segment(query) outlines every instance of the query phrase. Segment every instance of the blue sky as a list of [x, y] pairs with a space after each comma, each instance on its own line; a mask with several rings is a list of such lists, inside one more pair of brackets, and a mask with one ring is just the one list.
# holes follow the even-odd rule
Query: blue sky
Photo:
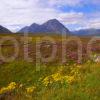
[[36, 23], [41, 24], [50, 19], [54, 19], [55, 18], [59, 20], [61, 22], [70, 30], [76, 30], [88, 28], [100, 28], [100, 0], [0, 0], [0, 25], [4, 26], [13, 31], [17, 31], [21, 29], [22, 27], [30, 25], [35, 22]]

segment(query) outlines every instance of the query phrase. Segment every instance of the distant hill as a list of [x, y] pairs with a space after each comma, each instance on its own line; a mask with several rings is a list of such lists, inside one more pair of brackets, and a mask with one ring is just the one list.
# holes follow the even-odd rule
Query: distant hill
[[100, 36], [100, 29], [85, 29], [81, 30], [72, 32], [74, 35], [85, 36]]
[[4, 27], [0, 25], [0, 33], [13, 33], [11, 31]]
[[[44, 34], [48, 34], [46, 35], [53, 34], [61, 34], [66, 33], [68, 35], [83, 36], [100, 36], [100, 29], [83, 29], [76, 31], [72, 31], [72, 32], [68, 29], [61, 23], [56, 19], [51, 19], [53, 20], [50, 20], [46, 22], [41, 25], [35, 23], [31, 24], [33, 25], [27, 26], [23, 28], [18, 32], [16, 33], [26, 33], [39, 34], [37, 33], [42, 34], [43, 33]], [[0, 33], [4, 33], [2, 34], [7, 33], [13, 33], [11, 31], [4, 27], [0, 25]]]
[[56, 33], [60, 34], [63, 33], [70, 34], [70, 31], [61, 23], [56, 19], [51, 19], [53, 20], [50, 20], [41, 25], [39, 25], [35, 23], [34, 22], [31, 26], [27, 26], [21, 29], [18, 33], [26, 33], [24, 32], [33, 33]]

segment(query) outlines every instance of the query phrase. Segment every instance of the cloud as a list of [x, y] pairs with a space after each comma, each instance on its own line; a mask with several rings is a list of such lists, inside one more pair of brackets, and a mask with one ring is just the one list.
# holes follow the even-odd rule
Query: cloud
[[[59, 20], [65, 25], [73, 30], [89, 28], [94, 28], [99, 29], [100, 27], [100, 12], [91, 13], [87, 14], [81, 12], [77, 12], [71, 11], [72, 12], [64, 13], [60, 13], [59, 16]], [[72, 25], [72, 29], [71, 27]]]
[[7, 27], [7, 28], [11, 28], [9, 29], [16, 31], [16, 28], [15, 27], [11, 27], [11, 25], [14, 26], [18, 25], [19, 23], [21, 27], [21, 24], [23, 28], [24, 26], [32, 24], [33, 22], [42, 23], [48, 20], [49, 19], [56, 18], [58, 13], [58, 9], [57, 11], [56, 9], [42, 6], [40, 0], [21, 0], [23, 1], [19, 0], [12, 0], [6, 1], [8, 0], [2, 0], [0, 3], [0, 24]]
[[73, 7], [84, 6], [85, 4], [89, 5], [87, 4], [100, 5], [100, 0], [41, 0], [42, 2], [46, 2], [41, 4], [44, 5], [45, 5], [45, 4], [52, 7], [53, 6], [59, 7], [62, 6], [66, 6]]
[[64, 5], [69, 6], [73, 6], [80, 5], [82, 1], [83, 0], [47, 0], [48, 4], [48, 5], [55, 6], [59, 6], [60, 4], [60, 6]]
[[88, 21], [87, 22], [84, 26], [87, 28], [93, 28], [100, 29], [100, 18], [95, 18], [93, 19], [92, 19]]
[[100, 12], [93, 12], [95, 13], [88, 14], [88, 17], [86, 14], [86, 19], [82, 21], [84, 21], [83, 27], [86, 28], [84, 27], [89, 28], [95, 28], [99, 29], [100, 27]]
[[[68, 6], [73, 7], [82, 5], [85, 4], [81, 2], [85, 2], [88, 3], [91, 1], [89, 0], [1, 0], [0, 3], [0, 24], [12, 30], [13, 31], [17, 31], [21, 28], [28, 25], [32, 24], [34, 22], [41, 24], [46, 21], [50, 19], [56, 18], [56, 19], [60, 20], [63, 24], [67, 26], [74, 25], [75, 25], [75, 29], [77, 25], [78, 27], [76, 28], [82, 27], [96, 27], [96, 28], [100, 26], [100, 18], [99, 20], [100, 15], [97, 15], [99, 14], [98, 11], [96, 15], [95, 13], [91, 14], [87, 14], [87, 15], [83, 12], [76, 12], [75, 10], [67, 12], [64, 12], [58, 9], [57, 8], [57, 7], [62, 6]], [[95, 4], [99, 3], [99, 0], [92, 0], [91, 3]], [[68, 28], [70, 28], [69, 26]], [[89, 2], [86, 2], [87, 1]]]
[[84, 20], [84, 14], [80, 12], [76, 12], [70, 11], [72, 12], [64, 13], [59, 14], [59, 18], [60, 20], [61, 21], [67, 25], [68, 24], [77, 24], [81, 22], [82, 20], [83, 18]]

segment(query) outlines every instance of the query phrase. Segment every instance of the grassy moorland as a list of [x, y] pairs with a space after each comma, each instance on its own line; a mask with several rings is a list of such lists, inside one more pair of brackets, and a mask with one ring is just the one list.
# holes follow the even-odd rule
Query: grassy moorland
[[[61, 50], [62, 52], [61, 45], [61, 37], [59, 36], [51, 36], [55, 39], [57, 46], [57, 54], [55, 58], [52, 62], [46, 63], [41, 62], [40, 69], [40, 71], [36, 71], [36, 45], [35, 41], [38, 36], [34, 35], [33, 37], [31, 34], [30, 38], [32, 38], [29, 42], [29, 56], [33, 59], [32, 62], [28, 62], [24, 60], [23, 47], [25, 45], [23, 41], [23, 36], [21, 35], [17, 35], [13, 34], [15, 35], [10, 35], [14, 37], [18, 40], [20, 50], [19, 51], [18, 57], [12, 62], [7, 63], [1, 60], [0, 61], [0, 100], [99, 100], [100, 98], [100, 94], [99, 96], [100, 90], [100, 64], [97, 59], [97, 56], [100, 51], [100, 49], [99, 45], [100, 41], [97, 41], [93, 43], [92, 49], [93, 53], [94, 61], [89, 59], [86, 53], [86, 49], [88, 41], [92, 38], [90, 37], [82, 37], [80, 38], [82, 42], [83, 48], [83, 56], [82, 63], [79, 64], [77, 61], [77, 45], [73, 41], [69, 43], [66, 47], [66, 51], [67, 57], [66, 56], [67, 61], [63, 64], [61, 64]], [[13, 55], [14, 51], [13, 45], [12, 45], [11, 41], [7, 41], [2, 44], [2, 53], [7, 57]], [[48, 57], [50, 55], [52, 46], [49, 44], [44, 42], [41, 46], [41, 50], [42, 52], [44, 57]], [[5, 36], [8, 36], [6, 35], [2, 35], [1, 34], [0, 39]], [[50, 45], [49, 47], [48, 49], [48, 45]]]

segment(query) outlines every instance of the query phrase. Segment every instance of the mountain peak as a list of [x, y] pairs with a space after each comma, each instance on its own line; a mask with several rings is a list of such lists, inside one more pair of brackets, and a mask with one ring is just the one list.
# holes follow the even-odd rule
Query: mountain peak
[[11, 31], [4, 27], [0, 25], [0, 33], [13, 33]]
[[56, 19], [50, 19], [52, 20], [48, 20], [49, 23], [49, 21], [54, 22], [60, 22]]
[[[56, 33], [63, 34], [63, 32], [67, 33], [69, 36], [70, 32], [62, 23], [61, 23], [56, 19], [53, 19], [49, 20], [43, 24], [41, 25], [37, 25], [39, 24], [33, 23], [30, 27], [29, 25], [28, 32], [31, 33]], [[19, 32], [23, 32], [25, 29], [23, 31], [23, 29]]]
[[40, 26], [36, 23], [34, 23], [30, 26]]
[[53, 19], [49, 20], [43, 24], [51, 23], [50, 24], [52, 23], [53, 24], [62, 24], [56, 19]]

